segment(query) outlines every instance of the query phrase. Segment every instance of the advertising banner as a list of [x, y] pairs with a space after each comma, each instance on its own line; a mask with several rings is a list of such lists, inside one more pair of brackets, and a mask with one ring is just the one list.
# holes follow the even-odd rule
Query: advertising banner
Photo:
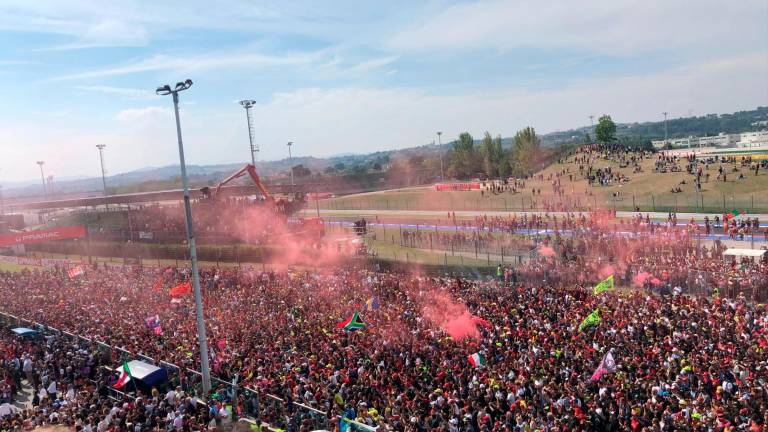
[[79, 226], [71, 226], [42, 230], [38, 230], [6, 234], [0, 235], [0, 247], [8, 247], [23, 244], [27, 244], [51, 241], [76, 238], [82, 238], [86, 236], [86, 227], [81, 225]]

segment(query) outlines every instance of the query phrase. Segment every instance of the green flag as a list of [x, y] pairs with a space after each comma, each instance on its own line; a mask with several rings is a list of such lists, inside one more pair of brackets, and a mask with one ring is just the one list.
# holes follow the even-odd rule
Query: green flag
[[603, 292], [613, 290], [614, 288], [614, 276], [610, 275], [604, 280], [597, 284], [593, 289], [593, 294], [598, 295]]
[[599, 314], [599, 309], [595, 309], [594, 311], [583, 320], [579, 326], [578, 330], [581, 331], [585, 328], [589, 326], [594, 326], [598, 325], [601, 321]]

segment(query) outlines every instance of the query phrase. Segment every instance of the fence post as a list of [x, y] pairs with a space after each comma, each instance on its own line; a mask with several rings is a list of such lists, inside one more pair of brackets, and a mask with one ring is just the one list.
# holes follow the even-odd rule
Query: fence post
[[654, 213], [656, 211], [655, 202], [655, 198], [653, 194], [651, 195], [652, 201], [652, 205]]

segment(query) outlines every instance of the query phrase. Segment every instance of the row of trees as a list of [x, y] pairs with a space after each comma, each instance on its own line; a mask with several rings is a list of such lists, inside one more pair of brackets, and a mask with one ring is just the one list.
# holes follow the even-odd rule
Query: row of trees
[[448, 165], [446, 175], [451, 178], [466, 179], [484, 175], [489, 178], [506, 178], [510, 176], [523, 176], [531, 174], [541, 168], [548, 158], [550, 153], [542, 149], [540, 140], [533, 128], [528, 127], [517, 132], [513, 139], [511, 148], [504, 148], [501, 136], [492, 137], [490, 133], [486, 132], [482, 141], [477, 146], [472, 135], [466, 132], [460, 134], [457, 140], [453, 144], [453, 148], [447, 153]]

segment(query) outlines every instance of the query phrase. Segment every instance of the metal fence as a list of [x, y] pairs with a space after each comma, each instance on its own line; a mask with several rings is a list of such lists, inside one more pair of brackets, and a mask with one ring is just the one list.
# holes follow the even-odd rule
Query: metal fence
[[557, 195], [544, 193], [539, 195], [503, 193], [496, 195], [488, 193], [481, 197], [455, 199], [447, 194], [445, 199], [423, 199], [423, 197], [372, 198], [356, 197], [352, 199], [340, 199], [320, 201], [319, 208], [327, 210], [404, 210], [427, 211], [587, 211], [599, 209], [614, 209], [619, 211], [716, 213], [728, 212], [736, 209], [750, 213], [768, 213], [768, 194], [719, 194], [714, 191], [694, 194], [621, 194], [614, 196], [608, 194], [603, 196], [580, 194]]

